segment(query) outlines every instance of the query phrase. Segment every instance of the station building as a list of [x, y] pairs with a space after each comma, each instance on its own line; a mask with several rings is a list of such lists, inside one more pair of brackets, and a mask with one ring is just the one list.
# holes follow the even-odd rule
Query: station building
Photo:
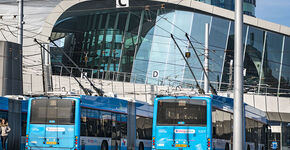
[[[81, 78], [71, 62], [62, 54], [61, 50], [65, 51], [80, 67], [91, 79], [100, 79], [109, 81], [122, 82], [141, 85], [164, 86], [178, 88], [192, 88], [196, 86], [189, 69], [179, 52], [171, 37], [173, 35], [182, 51], [192, 53], [187, 59], [200, 85], [203, 85], [203, 71], [185, 35], [187, 32], [191, 42], [202, 60], [204, 59], [205, 23], [209, 24], [209, 77], [212, 84], [219, 93], [230, 93], [233, 89], [233, 81], [232, 62], [234, 58], [234, 11], [234, 0], [219, 1], [215, 0], [130, 0], [129, 2], [112, 0], [52, 0], [48, 1], [25, 1], [24, 26], [23, 69], [23, 88], [25, 94], [44, 91], [45, 87], [42, 74], [48, 74], [48, 78], [60, 78], [49, 82], [56, 91], [56, 84], [60, 90], [70, 91], [75, 85], [68, 84], [64, 86], [60, 86], [62, 78], [72, 75], [65, 71], [60, 62], [70, 67], [72, 74]], [[280, 142], [280, 146], [287, 150], [290, 144], [290, 28], [285, 26], [255, 18], [255, 0], [244, 0], [244, 16], [243, 35], [245, 102], [267, 112], [270, 123], [273, 127], [273, 137]], [[17, 42], [17, 4], [11, 0], [4, 0], [3, 4], [0, 4], [0, 25], [1, 31], [0, 40]], [[50, 50], [52, 56], [45, 53], [34, 41], [34, 37]], [[49, 71], [44, 70], [47, 65]], [[156, 90], [155, 86], [151, 91]]]

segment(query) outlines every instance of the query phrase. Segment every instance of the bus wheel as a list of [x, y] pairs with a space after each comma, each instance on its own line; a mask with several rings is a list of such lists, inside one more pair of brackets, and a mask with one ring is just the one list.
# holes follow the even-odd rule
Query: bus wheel
[[144, 146], [143, 142], [140, 142], [139, 146], [139, 150], [144, 150]]
[[108, 145], [106, 141], [103, 141], [101, 146], [101, 150], [108, 150]]
[[250, 146], [248, 144], [247, 149], [248, 150], [250, 150]]
[[262, 146], [261, 150], [264, 150], [264, 146]]
[[229, 145], [230, 144], [226, 143], [225, 148], [225, 150], [229, 150]]

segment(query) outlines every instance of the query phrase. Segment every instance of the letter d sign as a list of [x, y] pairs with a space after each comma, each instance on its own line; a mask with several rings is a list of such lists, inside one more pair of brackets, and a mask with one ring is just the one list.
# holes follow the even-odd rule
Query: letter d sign
[[129, 7], [129, 0], [116, 0], [116, 8], [120, 8]]

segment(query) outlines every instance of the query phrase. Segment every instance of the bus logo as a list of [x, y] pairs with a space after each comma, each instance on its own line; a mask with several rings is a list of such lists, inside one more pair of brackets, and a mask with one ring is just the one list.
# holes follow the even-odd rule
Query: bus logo
[[195, 132], [195, 130], [193, 129], [176, 129], [175, 128], [174, 133], [180, 133], [187, 134], [185, 133], [194, 134]]
[[32, 128], [32, 131], [39, 131], [39, 129], [37, 128]]
[[65, 130], [65, 128], [55, 127], [48, 127], [47, 126], [46, 131], [54, 132], [58, 132], [56, 131], [60, 132], [64, 132]]

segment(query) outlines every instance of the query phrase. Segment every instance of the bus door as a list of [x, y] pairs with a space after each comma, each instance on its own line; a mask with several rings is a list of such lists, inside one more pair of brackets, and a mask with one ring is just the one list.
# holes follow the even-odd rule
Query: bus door
[[29, 145], [31, 147], [57, 148], [72, 148], [76, 145], [74, 144], [75, 136], [75, 101], [71, 100], [59, 99], [47, 99], [45, 100], [42, 99], [38, 100], [32, 100], [31, 105], [31, 110], [29, 140], [30, 140]]
[[116, 114], [112, 113], [112, 141], [111, 139], [112, 150], [120, 150], [121, 148], [121, 116], [120, 114]]

